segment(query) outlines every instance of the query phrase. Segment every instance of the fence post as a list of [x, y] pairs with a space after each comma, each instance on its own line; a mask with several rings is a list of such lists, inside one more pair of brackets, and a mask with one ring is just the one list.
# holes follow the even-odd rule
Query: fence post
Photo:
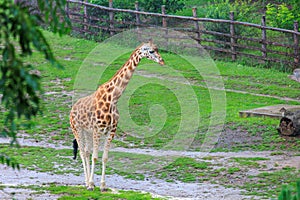
[[[114, 35], [114, 30], [113, 32], [114, 26], [114, 15], [113, 11], [109, 11], [109, 17], [110, 25], [109, 23], [110, 34], [111, 36]], [[109, 8], [113, 8], [113, 0], [109, 0]]]
[[234, 23], [232, 23], [234, 20], [234, 12], [231, 11], [230, 14], [230, 21], [231, 19], [230, 28], [230, 42], [231, 48], [232, 60], [235, 61], [237, 56], [236, 51], [236, 41], [235, 36]]
[[295, 69], [299, 64], [299, 38], [297, 34], [296, 33], [299, 33], [299, 28], [298, 23], [296, 20], [294, 23], [294, 29], [295, 33], [293, 35], [294, 39], [294, 61]]
[[[166, 44], [167, 47], [168, 45], [168, 36], [167, 23], [167, 19], [164, 17], [162, 17], [162, 25], [165, 30]], [[163, 16], [164, 15], [166, 14], [165, 5], [162, 5], [161, 8]]]
[[[140, 30], [139, 31], [140, 21], [140, 16], [137, 12], [136, 17], [136, 21], [137, 35], [138, 40], [141, 41]], [[139, 2], [137, 1], [135, 1], [135, 10], [138, 11], [139, 11]]]
[[[138, 29], [140, 25], [140, 16], [137, 12], [136, 17], [136, 22]], [[139, 11], [139, 3], [137, 0], [135, 3], [135, 10], [138, 11]]]
[[[167, 26], [167, 21], [165, 17], [163, 17], [162, 20], [162, 24], [163, 28], [166, 28]], [[163, 16], [164, 15], [166, 14], [165, 7], [165, 5], [162, 5], [161, 8]]]
[[[197, 22], [195, 19], [194, 23], [196, 31], [196, 36], [198, 44], [201, 44], [201, 36], [199, 26], [198, 20]], [[197, 18], [197, 7], [193, 7], [192, 9], [193, 17], [196, 18]]]
[[[87, 29], [88, 31], [87, 20], [87, 7], [88, 6], [84, 5], [84, 20], [83, 18], [84, 24], [84, 30], [86, 34]], [[86, 3], [89, 1], [87, 0], [83, 1]]]
[[266, 43], [267, 39], [266, 28], [265, 30], [266, 22], [266, 18], [264, 14], [262, 17], [261, 23], [262, 27], [262, 42], [261, 40], [262, 45], [262, 49], [261, 49], [263, 60], [265, 60], [266, 62], [267, 54], [267, 45]]

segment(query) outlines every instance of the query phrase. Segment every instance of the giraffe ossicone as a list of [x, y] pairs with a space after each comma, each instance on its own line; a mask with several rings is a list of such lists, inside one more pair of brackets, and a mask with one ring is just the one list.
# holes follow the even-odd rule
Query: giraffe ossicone
[[[97, 90], [92, 94], [78, 100], [73, 106], [70, 113], [70, 125], [75, 138], [73, 147], [77, 148], [77, 141], [81, 156], [85, 177], [86, 186], [89, 190], [93, 190], [95, 185], [94, 180], [95, 164], [98, 159], [98, 153], [101, 137], [105, 137], [105, 141], [103, 149], [102, 162], [102, 174], [100, 186], [101, 191], [106, 191], [105, 178], [105, 170], [108, 157], [108, 153], [111, 142], [114, 138], [117, 127], [119, 116], [117, 105], [118, 100], [126, 88], [138, 64], [142, 58], [147, 58], [164, 66], [164, 61], [158, 51], [158, 49], [151, 39], [149, 42], [142, 44], [135, 49], [127, 61], [116, 73], [109, 81], [99, 86]], [[77, 151], [74, 149], [74, 160], [76, 157]], [[92, 154], [91, 164], [90, 166], [90, 158]]]

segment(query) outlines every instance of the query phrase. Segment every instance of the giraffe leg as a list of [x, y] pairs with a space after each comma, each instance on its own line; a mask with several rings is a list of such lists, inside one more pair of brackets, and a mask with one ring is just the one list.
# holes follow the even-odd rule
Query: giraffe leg
[[108, 153], [112, 139], [113, 139], [115, 134], [115, 130], [113, 131], [112, 131], [106, 139], [105, 142], [103, 151], [102, 160], [102, 175], [101, 179], [100, 188], [101, 192], [103, 192], [107, 190], [105, 182], [105, 174], [106, 164], [108, 160]]
[[86, 180], [85, 178], [86, 182], [86, 186], [89, 190], [90, 183], [89, 185], [90, 174], [91, 176], [90, 169], [90, 155], [91, 155], [89, 151], [87, 149], [85, 153], [85, 157], [86, 173], [86, 178], [85, 176]]
[[83, 168], [84, 170], [86, 188], [88, 185], [88, 174], [87, 170], [88, 170], [86, 163], [86, 158], [85, 153], [82, 148], [81, 150], [80, 148], [80, 154], [82, 161]]
[[99, 140], [97, 133], [94, 133], [93, 146], [92, 161], [91, 172], [89, 177], [88, 188], [89, 190], [93, 190], [94, 188], [94, 179], [95, 165], [98, 159], [98, 154], [100, 142], [100, 138]]
[[86, 187], [88, 187], [88, 183], [90, 175], [90, 160], [89, 162], [90, 157], [90, 153], [89, 149], [88, 144], [85, 143], [86, 139], [81, 130], [80, 134], [78, 134], [78, 138], [76, 138], [77, 140], [80, 152], [80, 155], [82, 160], [83, 170], [84, 168], [85, 181]]

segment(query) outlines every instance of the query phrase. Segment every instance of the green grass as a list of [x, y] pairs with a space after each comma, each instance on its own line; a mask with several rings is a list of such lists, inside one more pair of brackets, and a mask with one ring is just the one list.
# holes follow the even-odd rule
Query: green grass
[[290, 184], [295, 183], [300, 174], [299, 170], [295, 170], [297, 169], [290, 167], [286, 167], [274, 172], [263, 172], [259, 174], [256, 176], [249, 176], [249, 181], [242, 186], [240, 187], [247, 190], [246, 194], [262, 196], [271, 196], [276, 197], [274, 196], [274, 192], [275, 190], [277, 194], [281, 191], [281, 187], [278, 187], [278, 181], [281, 180], [285, 180], [284, 183], [286, 184]]
[[[116, 136], [121, 137], [125, 131], [128, 136], [122, 140], [114, 140], [114, 145], [132, 148], [151, 148], [162, 149], [170, 142], [174, 140], [179, 131], [182, 118], [182, 106], [176, 92], [180, 91], [184, 96], [189, 97], [190, 91], [182, 90], [182, 84], [178, 83], [183, 79], [181, 75], [191, 83], [190, 89], [194, 92], [198, 107], [193, 107], [192, 111], [199, 110], [200, 119], [194, 139], [188, 150], [199, 150], [208, 130], [212, 117], [212, 101], [211, 96], [215, 89], [207, 90], [206, 85], [207, 77], [200, 73], [188, 63], [174, 54], [162, 52], [163, 57], [170, 68], [153, 66], [152, 68], [146, 68], [150, 62], [143, 60], [137, 71], [149, 73], [154, 76], [149, 79], [135, 73], [130, 83], [132, 87], [140, 81], [149, 81], [149, 83], [139, 87], [130, 94], [128, 105], [130, 118], [137, 126], [127, 127], [121, 123]], [[69, 146], [69, 150], [58, 150], [36, 147], [23, 147], [17, 150], [11, 149], [6, 146], [1, 146], [0, 151], [12, 156], [21, 163], [21, 167], [42, 172], [51, 172], [57, 174], [71, 173], [80, 176], [83, 172], [80, 162], [73, 162], [71, 144], [73, 137], [69, 127], [68, 118], [72, 103], [72, 92], [77, 74], [84, 60], [97, 43], [67, 36], [60, 38], [49, 32], [44, 32], [57, 58], [65, 66], [64, 70], [53, 69], [45, 62], [40, 54], [36, 53], [28, 61], [33, 62], [41, 72], [44, 90], [43, 101], [43, 112], [32, 121], [33, 128], [23, 128], [27, 135], [21, 136], [57, 144], [63, 144]], [[222, 148], [216, 148], [212, 151], [241, 151], [245, 150], [264, 151], [272, 151], [274, 156], [286, 151], [298, 151], [300, 144], [299, 138], [289, 138], [281, 137], [276, 130], [280, 120], [265, 118], [240, 118], [238, 112], [244, 110], [265, 106], [280, 104], [298, 105], [299, 92], [299, 84], [288, 79], [288, 74], [271, 69], [256, 68], [225, 61], [215, 61], [216, 66], [219, 71], [224, 82], [225, 89], [234, 91], [226, 91], [226, 110], [225, 126], [228, 130], [245, 132], [249, 138], [258, 136], [262, 139], [258, 141], [231, 144]], [[277, 172], [250, 177], [251, 181], [243, 185], [228, 184], [227, 174], [237, 179], [242, 174], [247, 172], [247, 168], [258, 169], [265, 167], [259, 162], [265, 158], [235, 158], [230, 160], [232, 167], [221, 166], [211, 163], [216, 158], [210, 157], [200, 160], [184, 157], [177, 157], [171, 158], [148, 156], [128, 153], [110, 152], [107, 174], [118, 174], [131, 179], [143, 180], [148, 176], [154, 176], [170, 182], [178, 181], [189, 182], [209, 182], [236, 187], [242, 187], [250, 191], [262, 191], [264, 196], [272, 196], [269, 185], [275, 185], [276, 180], [280, 180], [284, 183], [288, 183], [294, 180], [299, 174], [296, 169], [283, 169]], [[119, 56], [105, 71], [99, 83], [107, 81], [122, 65], [128, 59], [129, 53]], [[68, 197], [77, 198], [74, 187], [51, 186], [50, 190], [58, 191]], [[259, 96], [252, 93], [276, 96], [279, 98]], [[294, 98], [296, 101], [279, 100], [285, 97]], [[151, 113], [151, 109], [159, 109], [158, 113]], [[168, 85], [168, 80], [175, 80], [175, 82]], [[99, 164], [95, 172], [100, 173]], [[135, 171], [139, 167], [145, 171]], [[265, 183], [259, 183], [267, 178]], [[124, 117], [124, 112], [119, 113]], [[82, 199], [86, 198], [84, 193]], [[212, 77], [212, 81], [217, 78]], [[64, 164], [64, 168], [59, 167]], [[241, 91], [246, 93], [234, 92]], [[158, 77], [162, 79], [157, 81]], [[129, 119], [125, 119], [126, 123]], [[280, 187], [276, 185], [276, 189]]]
[[272, 156], [279, 155], [284, 155], [284, 152], [272, 152], [270, 155]]
[[[153, 78], [148, 78], [135, 74], [128, 86], [132, 87], [140, 81], [149, 82], [133, 91], [128, 101], [129, 117], [136, 126], [126, 127], [127, 119], [119, 125], [118, 134], [129, 133], [127, 138], [123, 142], [119, 141], [115, 145], [127, 147], [132, 144], [136, 147], [147, 147], [160, 149], [170, 142], [180, 130], [180, 123], [183, 118], [182, 111], [182, 100], [178, 99], [177, 91], [188, 98], [191, 90], [196, 96], [192, 101], [197, 101], [200, 118], [198, 132], [195, 136], [191, 149], [196, 150], [200, 148], [212, 118], [212, 92], [219, 94], [223, 93], [212, 89], [208, 91], [206, 81], [214, 81], [214, 79], [208, 79], [187, 62], [174, 54], [163, 52], [161, 53], [169, 67], [148, 67], [149, 61], [143, 60], [137, 70], [143, 72], [153, 74]], [[255, 135], [261, 135], [263, 139], [262, 143], [253, 145], [243, 144], [236, 145], [233, 149], [238, 150], [248, 149], [257, 150], [281, 150], [281, 145], [287, 142], [277, 134], [276, 128], [279, 122], [275, 119], [247, 118], [239, 118], [238, 111], [271, 105], [282, 104], [299, 104], [299, 102], [277, 99], [287, 97], [297, 99], [299, 95], [299, 84], [288, 79], [288, 74], [271, 69], [249, 67], [231, 62], [215, 61], [216, 67], [220, 72], [225, 88], [229, 90], [247, 92], [252, 94], [244, 94], [230, 91], [226, 91], [226, 114], [225, 125], [231, 129], [238, 127]], [[69, 127], [68, 117], [72, 101], [72, 92], [77, 74], [84, 60], [98, 44], [94, 42], [65, 36], [61, 39], [49, 32], [43, 31], [58, 59], [66, 68], [62, 70], [51, 68], [49, 64], [43, 60], [41, 54], [35, 53], [28, 61], [33, 62], [41, 72], [44, 89], [43, 113], [31, 122], [36, 128], [24, 129], [32, 138], [39, 140], [47, 138], [51, 142], [65, 141], [65, 145], [69, 145], [72, 137]], [[123, 65], [131, 53], [126, 53], [114, 61], [104, 72], [99, 84], [108, 80]], [[298, 139], [292, 139], [287, 146], [288, 149], [297, 149], [299, 145]], [[151, 108], [156, 105], [160, 105], [159, 112], [151, 117]], [[184, 79], [193, 84], [189, 87], [177, 83]], [[253, 95], [253, 94], [277, 96], [279, 98], [266, 97]], [[169, 79], [176, 81], [170, 89]], [[151, 131], [145, 129], [152, 124]], [[186, 87], [192, 90], [180, 89]], [[99, 63], [96, 57], [94, 62]], [[161, 82], [157, 77], [162, 77]], [[142, 138], [137, 137], [142, 133]], [[208, 67], [214, 65], [208, 63]], [[124, 112], [120, 111], [122, 117]], [[224, 151], [227, 149], [218, 149]]]
[[198, 162], [191, 158], [183, 157], [182, 158], [178, 158], [173, 162], [159, 170], [156, 176], [160, 178], [171, 179], [176, 179], [185, 182], [195, 182], [198, 180], [197, 173], [199, 173], [199, 171], [202, 171], [207, 169], [209, 164], [206, 162]]
[[254, 168], [259, 168], [262, 166], [257, 162], [255, 161], [267, 160], [271, 160], [267, 158], [255, 157], [247, 158], [239, 157], [235, 157], [233, 158], [231, 159], [238, 163], [239, 163], [241, 167], [242, 166]]
[[240, 170], [240, 168], [236, 167], [232, 167], [228, 168], [228, 173], [230, 174], [234, 174], [235, 172], [239, 172]]
[[[61, 150], [54, 150], [50, 148], [30, 147], [25, 146], [21, 148], [13, 148], [6, 145], [1, 145], [0, 150], [1, 153], [4, 153], [14, 158], [21, 164], [21, 168], [43, 172], [51, 172], [57, 174], [72, 173], [79, 176], [82, 172], [81, 170], [75, 170], [77, 169], [81, 169], [80, 165], [72, 160], [72, 150], [65, 150], [67, 149]], [[65, 165], [69, 167], [61, 167]]]
[[86, 200], [91, 199], [98, 200], [96, 199], [118, 200], [122, 199], [127, 200], [155, 200], [164, 199], [162, 198], [155, 198], [151, 196], [152, 195], [148, 193], [144, 193], [133, 191], [122, 191], [124, 190], [114, 191], [114, 192], [110, 190], [107, 192], [100, 192], [100, 190], [98, 187], [96, 188], [92, 191], [87, 190], [85, 187], [71, 186], [61, 186], [53, 184], [50, 184], [52, 185], [36, 188], [29, 187], [32, 189], [43, 192], [44, 191], [49, 191], [51, 194], [60, 195], [59, 200]]

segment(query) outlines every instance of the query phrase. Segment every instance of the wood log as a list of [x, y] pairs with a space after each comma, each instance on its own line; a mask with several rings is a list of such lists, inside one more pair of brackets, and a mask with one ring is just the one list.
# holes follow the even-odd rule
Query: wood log
[[282, 117], [280, 121], [279, 126], [277, 129], [280, 134], [287, 136], [294, 136], [300, 134], [300, 110], [293, 111], [285, 109], [286, 108], [281, 108], [280, 111], [281, 112], [283, 117]]

